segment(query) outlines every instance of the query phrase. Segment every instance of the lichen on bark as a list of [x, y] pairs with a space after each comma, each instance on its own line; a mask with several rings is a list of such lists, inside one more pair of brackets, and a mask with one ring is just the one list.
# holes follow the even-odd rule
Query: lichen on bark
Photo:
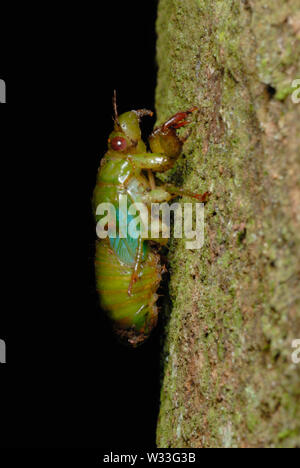
[[300, 338], [300, 104], [294, 104], [291, 98], [293, 80], [300, 79], [300, 0], [159, 0], [157, 30], [158, 34], [157, 57], [159, 66], [156, 105], [160, 123], [174, 112], [196, 105], [200, 110], [191, 127], [192, 131], [177, 166], [165, 178], [199, 193], [210, 189], [213, 194], [205, 209], [205, 246], [199, 251], [186, 251], [184, 240], [172, 240], [170, 252], [171, 275], [170, 288], [171, 309], [167, 322], [163, 359], [164, 371], [157, 435], [157, 447], [300, 447], [300, 366], [291, 361], [292, 341]]

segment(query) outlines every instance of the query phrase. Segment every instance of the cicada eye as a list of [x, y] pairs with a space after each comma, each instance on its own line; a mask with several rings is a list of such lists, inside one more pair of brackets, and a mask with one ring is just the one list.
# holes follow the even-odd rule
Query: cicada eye
[[111, 146], [113, 150], [118, 151], [124, 151], [127, 147], [127, 142], [125, 138], [120, 137], [116, 137], [111, 140]]

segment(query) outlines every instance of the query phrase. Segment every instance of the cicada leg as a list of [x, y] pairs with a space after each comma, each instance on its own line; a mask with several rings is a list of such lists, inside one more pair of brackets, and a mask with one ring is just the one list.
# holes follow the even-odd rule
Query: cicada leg
[[185, 196], [190, 198], [194, 198], [203, 203], [207, 202], [210, 196], [211, 196], [211, 192], [208, 191], [202, 194], [197, 194], [175, 186], [171, 184], [167, 184], [163, 186], [165, 187], [164, 188], [170, 195], [177, 196]]
[[149, 183], [151, 190], [155, 190], [156, 188], [156, 183], [155, 178], [152, 171], [150, 170], [148, 170], [148, 177]]
[[139, 270], [142, 262], [143, 254], [143, 239], [140, 237], [139, 239], [137, 253], [133, 272], [128, 290], [128, 295], [131, 297], [134, 284], [137, 282], [138, 278]]
[[161, 126], [162, 130], [167, 130], [165, 129], [172, 128], [177, 129], [182, 127], [190, 123], [187, 119], [186, 121], [187, 116], [199, 109], [196, 107], [194, 107], [184, 112], [179, 112], [177, 113], [173, 116]]

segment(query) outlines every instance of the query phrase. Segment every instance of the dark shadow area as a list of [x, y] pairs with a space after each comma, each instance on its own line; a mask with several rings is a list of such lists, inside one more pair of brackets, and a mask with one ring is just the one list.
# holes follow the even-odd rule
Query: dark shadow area
[[[95, 433], [95, 437], [100, 437], [99, 444], [121, 447], [155, 447], [155, 434], [159, 403], [159, 333], [155, 332], [149, 341], [141, 347], [135, 350], [128, 349], [117, 342], [112, 333], [110, 326], [98, 304], [98, 298], [95, 292], [94, 262], [95, 227], [91, 209], [91, 199], [101, 155], [106, 152], [107, 138], [112, 128], [112, 103], [113, 90], [117, 89], [117, 100], [119, 113], [132, 109], [145, 108], [154, 109], [154, 97], [156, 81], [155, 52], [155, 32], [156, 2], [144, 2], [132, 16], [126, 7], [111, 12], [112, 29], [110, 35], [99, 41], [96, 37], [90, 41], [97, 41], [100, 47], [89, 76], [94, 98], [90, 97], [92, 110], [94, 117], [91, 132], [93, 151], [88, 162], [88, 181], [87, 202], [88, 224], [88, 309], [90, 313], [91, 353], [96, 367], [99, 362], [102, 375], [97, 378], [99, 389], [99, 400], [98, 413], [100, 434]], [[150, 134], [155, 119], [146, 118], [143, 122], [143, 132]], [[118, 13], [118, 21], [114, 24], [114, 17]]]
[[[155, 48], [155, 24], [157, 1], [137, 2], [131, 10], [127, 3], [121, 2], [89, 11], [78, 27], [78, 36], [82, 41], [75, 72], [69, 73], [73, 78], [74, 106], [84, 128], [81, 136], [73, 129], [68, 136], [76, 146], [77, 138], [84, 137], [84, 151], [78, 149], [73, 155], [71, 148], [63, 148], [55, 141], [56, 150], [51, 155], [57, 177], [51, 179], [51, 184], [44, 182], [43, 190], [55, 191], [59, 189], [62, 164], [68, 165], [69, 182], [63, 189], [68, 198], [80, 201], [74, 219], [61, 200], [60, 207], [66, 222], [72, 222], [73, 228], [65, 237], [56, 216], [54, 226], [61, 251], [55, 258], [55, 270], [50, 272], [47, 261], [52, 255], [51, 247], [54, 240], [47, 232], [36, 232], [36, 236], [43, 239], [44, 249], [39, 252], [44, 261], [43, 267], [33, 273], [30, 290], [36, 300], [22, 309], [13, 304], [17, 295], [11, 298], [11, 310], [6, 330], [8, 363], [5, 369], [12, 379], [3, 381], [2, 387], [7, 403], [4, 434], [1, 438], [1, 445], [11, 447], [89, 447], [139, 449], [155, 447], [155, 435], [159, 404], [160, 332], [156, 331], [148, 342], [137, 350], [128, 349], [118, 344], [104, 315], [99, 307], [94, 275], [94, 248], [96, 237], [91, 201], [97, 170], [106, 149], [108, 135], [112, 129], [112, 90], [117, 89], [119, 112], [146, 107], [154, 110], [154, 97], [156, 81]], [[156, 119], [144, 119], [144, 130], [149, 134]], [[59, 77], [61, 89], [68, 88], [68, 79]], [[43, 140], [41, 151], [50, 147], [51, 142]], [[69, 48], [76, 56], [75, 45], [70, 38]], [[22, 274], [32, 277], [25, 265]], [[77, 164], [81, 167], [78, 173], [71, 168]], [[30, 210], [38, 210], [38, 199]], [[44, 175], [44, 167], [39, 166], [40, 173]], [[52, 218], [52, 213], [47, 211], [46, 217]], [[59, 101], [55, 112], [60, 113]], [[51, 120], [54, 129], [57, 120]], [[43, 97], [46, 90], [39, 89]], [[66, 129], [69, 122], [65, 115]]]

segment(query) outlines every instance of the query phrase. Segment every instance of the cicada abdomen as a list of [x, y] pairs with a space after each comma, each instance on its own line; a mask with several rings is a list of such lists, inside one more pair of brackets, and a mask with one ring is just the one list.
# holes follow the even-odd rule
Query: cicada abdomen
[[[147, 248], [145, 259], [141, 264], [138, 279], [133, 286], [131, 297], [128, 294], [128, 287], [131, 281], [132, 273], [135, 257], [130, 255], [132, 263], [126, 263], [120, 259], [113, 248], [109, 239], [97, 242], [96, 251], [96, 273], [97, 289], [99, 293], [101, 306], [107, 313], [114, 325], [115, 331], [122, 341], [127, 342], [135, 347], [145, 341], [157, 323], [158, 311], [156, 303], [158, 298], [156, 292], [159, 286], [161, 279], [161, 273], [160, 256]], [[121, 242], [126, 244], [126, 240]]]

